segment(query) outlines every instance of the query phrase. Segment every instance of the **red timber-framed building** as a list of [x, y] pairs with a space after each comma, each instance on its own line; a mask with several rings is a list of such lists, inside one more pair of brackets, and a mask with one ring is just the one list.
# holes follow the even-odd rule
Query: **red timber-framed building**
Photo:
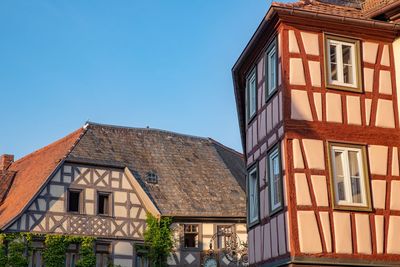
[[298, 266], [313, 265], [336, 266], [400, 266], [400, 190], [399, 155], [400, 140], [399, 117], [399, 95], [396, 84], [400, 84], [400, 42], [399, 33], [400, 1], [376, 1], [307, 0], [294, 3], [273, 3], [232, 70], [241, 136], [248, 167], [247, 184], [249, 258], [251, 266]]

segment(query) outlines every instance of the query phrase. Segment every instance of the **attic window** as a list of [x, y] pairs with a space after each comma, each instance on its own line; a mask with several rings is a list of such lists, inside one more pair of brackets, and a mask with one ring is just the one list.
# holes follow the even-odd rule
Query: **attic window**
[[147, 182], [156, 184], [158, 183], [158, 179], [159, 179], [157, 174], [153, 171], [148, 171], [150, 172], [147, 172], [146, 176], [146, 180]]

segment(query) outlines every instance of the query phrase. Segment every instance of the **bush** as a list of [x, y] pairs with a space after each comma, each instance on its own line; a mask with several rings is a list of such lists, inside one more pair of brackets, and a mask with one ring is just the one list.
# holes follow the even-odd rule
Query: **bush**
[[96, 256], [94, 250], [94, 243], [95, 239], [91, 237], [83, 237], [81, 241], [81, 245], [79, 253], [80, 254], [80, 258], [75, 266], [80, 267], [91, 267], [96, 266]]
[[171, 223], [172, 219], [168, 217], [163, 217], [159, 219], [147, 212], [146, 229], [144, 234], [145, 246], [149, 249], [148, 257], [153, 267], [162, 267], [166, 266], [167, 259], [172, 250], [173, 246], [172, 230], [170, 228]]
[[45, 242], [45, 249], [43, 255], [44, 262], [46, 267], [64, 267], [65, 263], [66, 253], [66, 251], [70, 243], [66, 238], [65, 236], [61, 235], [46, 235]]
[[19, 235], [18, 237], [12, 240], [8, 243], [8, 254], [7, 261], [9, 266], [16, 267], [27, 267], [29, 262], [26, 254], [27, 250], [27, 244], [23, 236]]

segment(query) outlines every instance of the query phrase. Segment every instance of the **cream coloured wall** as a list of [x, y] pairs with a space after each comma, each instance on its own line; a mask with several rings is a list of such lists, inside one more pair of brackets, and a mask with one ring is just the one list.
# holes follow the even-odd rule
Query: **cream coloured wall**
[[[398, 38], [393, 42], [392, 46], [393, 46], [394, 59], [395, 71], [396, 88], [400, 87], [400, 38]], [[397, 91], [397, 96], [398, 110], [400, 110], [400, 92]]]

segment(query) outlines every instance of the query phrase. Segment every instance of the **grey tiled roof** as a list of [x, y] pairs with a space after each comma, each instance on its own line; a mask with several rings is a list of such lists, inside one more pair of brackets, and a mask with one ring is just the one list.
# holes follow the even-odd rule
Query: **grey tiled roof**
[[[223, 146], [211, 139], [191, 136], [153, 129], [130, 128], [89, 123], [86, 132], [66, 159], [70, 161], [119, 167], [128, 167], [139, 181], [163, 215], [182, 216], [223, 217], [246, 217], [245, 183], [245, 169], [243, 159], [241, 154]], [[149, 170], [158, 174], [159, 180], [157, 184], [148, 183], [145, 178]]]

